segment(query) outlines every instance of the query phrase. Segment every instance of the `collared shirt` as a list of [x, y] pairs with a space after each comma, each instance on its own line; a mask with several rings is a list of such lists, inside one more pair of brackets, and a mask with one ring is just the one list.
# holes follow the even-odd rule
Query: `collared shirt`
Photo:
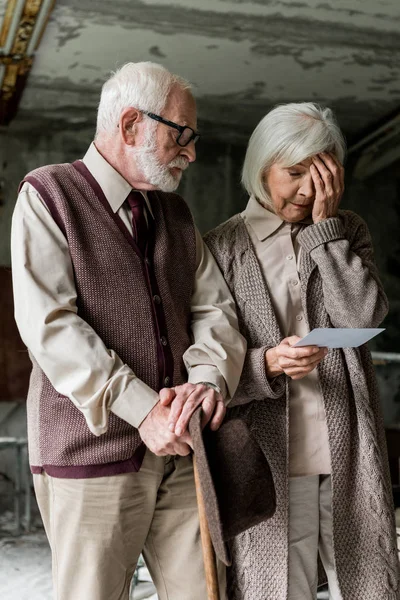
[[[307, 223], [292, 224], [281, 220], [277, 215], [261, 206], [253, 196], [242, 214], [247, 227], [281, 331], [285, 337], [296, 335], [303, 338], [309, 332], [301, 301], [299, 271], [301, 249], [297, 237]], [[289, 472], [291, 476], [326, 474], [330, 473], [330, 458], [327, 427], [324, 407], [317, 370], [315, 369], [301, 380], [290, 380], [289, 429]]]
[[[18, 197], [13, 217], [11, 245], [15, 309], [16, 319], [22, 339], [56, 390], [71, 399], [84, 415], [90, 430], [97, 436], [106, 431], [109, 410], [137, 428], [158, 401], [158, 394], [137, 377], [112, 349], [106, 348], [102, 340], [77, 313], [77, 294], [67, 240], [54, 221], [40, 195], [33, 186], [25, 182]], [[234, 304], [228, 288], [212, 256], [196, 229], [196, 274], [191, 304], [193, 344], [184, 355], [184, 362], [189, 372], [188, 379], [191, 383], [206, 381], [219, 386], [228, 401], [232, 396], [239, 380], [245, 353], [246, 344], [239, 332]], [[93, 143], [82, 160], [101, 187], [113, 211], [119, 215], [132, 234], [131, 211], [126, 199], [133, 188], [102, 156]], [[142, 192], [146, 202], [147, 219], [154, 218], [147, 192]]]

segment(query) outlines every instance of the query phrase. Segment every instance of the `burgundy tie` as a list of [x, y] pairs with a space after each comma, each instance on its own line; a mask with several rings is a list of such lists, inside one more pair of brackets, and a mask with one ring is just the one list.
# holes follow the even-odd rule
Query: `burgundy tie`
[[132, 212], [132, 220], [133, 236], [142, 254], [144, 255], [147, 243], [148, 231], [148, 227], [145, 214], [145, 202], [141, 193], [137, 191], [132, 190], [127, 198], [129, 204]]

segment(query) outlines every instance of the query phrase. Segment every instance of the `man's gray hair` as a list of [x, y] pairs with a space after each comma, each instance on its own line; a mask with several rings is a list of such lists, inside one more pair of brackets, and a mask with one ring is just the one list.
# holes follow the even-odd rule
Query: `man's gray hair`
[[242, 172], [242, 183], [249, 195], [253, 195], [262, 202], [269, 203], [269, 198], [264, 186], [265, 173], [274, 163], [278, 163], [285, 167], [291, 167], [318, 153], [325, 152], [332, 152], [343, 164], [346, 148], [345, 140], [331, 109], [322, 107], [316, 104], [308, 103], [291, 103], [277, 106], [268, 113], [258, 124], [249, 140]]
[[155, 113], [160, 114], [165, 106], [169, 92], [174, 85], [180, 86], [182, 90], [191, 90], [191, 84], [184, 79], [171, 73], [160, 64], [149, 62], [140, 62], [136, 63], [127, 63], [115, 72], [103, 85], [97, 115], [97, 125], [96, 136], [102, 132], [111, 133], [115, 132], [123, 109], [130, 107]]

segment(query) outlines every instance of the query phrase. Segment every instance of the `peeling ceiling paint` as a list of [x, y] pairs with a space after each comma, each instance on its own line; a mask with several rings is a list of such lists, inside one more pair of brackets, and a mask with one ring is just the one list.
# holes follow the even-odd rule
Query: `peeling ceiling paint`
[[[353, 137], [400, 106], [400, 0], [298, 0], [192, 0], [143, 0], [58, 0], [42, 41], [21, 103], [20, 118], [29, 113], [52, 120], [89, 124], [93, 122], [101, 85], [110, 72], [127, 61], [154, 60], [194, 82], [199, 105], [200, 121], [214, 135], [232, 138], [246, 136], [270, 107], [279, 102], [311, 100], [330, 105], [336, 110], [341, 124], [348, 135]], [[0, 0], [0, 14], [5, 1]]]

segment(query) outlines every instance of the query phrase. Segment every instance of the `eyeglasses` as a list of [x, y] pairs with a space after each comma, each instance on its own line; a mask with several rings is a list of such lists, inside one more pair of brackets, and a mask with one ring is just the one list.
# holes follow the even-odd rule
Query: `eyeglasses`
[[176, 142], [179, 146], [184, 147], [188, 145], [193, 140], [195, 144], [199, 140], [200, 134], [191, 128], [187, 126], [182, 126], [175, 123], [171, 121], [164, 119], [160, 116], [150, 112], [142, 111], [144, 115], [145, 114], [150, 118], [175, 129], [178, 130], [179, 133], [176, 139]]

